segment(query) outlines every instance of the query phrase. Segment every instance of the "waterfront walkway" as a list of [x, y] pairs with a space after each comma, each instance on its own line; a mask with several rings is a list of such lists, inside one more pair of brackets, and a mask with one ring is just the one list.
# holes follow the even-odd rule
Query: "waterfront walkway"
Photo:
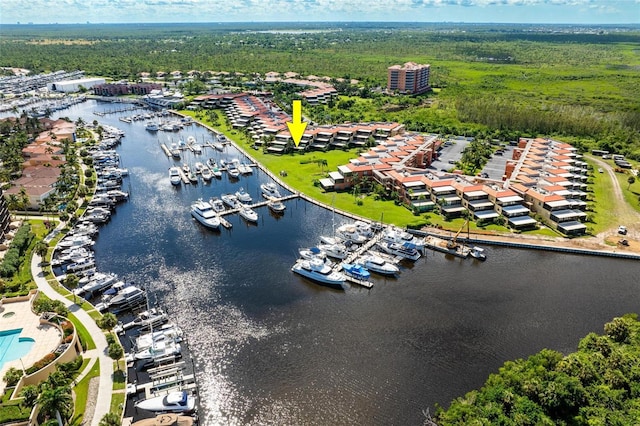
[[[84, 359], [89, 359], [89, 365], [86, 370], [99, 361], [100, 368], [99, 383], [95, 400], [87, 400], [88, 405], [85, 414], [90, 414], [93, 410], [93, 415], [91, 421], [82, 424], [89, 424], [92, 426], [98, 426], [102, 417], [110, 411], [111, 399], [113, 391], [113, 361], [108, 355], [108, 346], [104, 332], [99, 328], [95, 322], [86, 311], [82, 310], [79, 306], [57, 292], [48, 282], [40, 265], [42, 261], [41, 257], [34, 253], [31, 262], [31, 270], [33, 278], [39, 290], [52, 300], [60, 300], [70, 311], [84, 326], [95, 343], [96, 350], [86, 351], [83, 355]], [[93, 404], [93, 408], [88, 406]], [[89, 392], [91, 395], [91, 386]]]

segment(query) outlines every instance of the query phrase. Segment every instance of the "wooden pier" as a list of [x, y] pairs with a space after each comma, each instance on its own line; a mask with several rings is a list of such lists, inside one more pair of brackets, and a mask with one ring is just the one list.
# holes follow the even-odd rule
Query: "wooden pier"
[[160, 143], [162, 144], [160, 145], [162, 149], [167, 156], [168, 157], [172, 157], [172, 154], [168, 147], [164, 143]]
[[[274, 201], [281, 201], [281, 202], [300, 197], [298, 194], [291, 194], [289, 195], [277, 198], [272, 198], [266, 201], [263, 201], [251, 204], [245, 204], [245, 206], [252, 209], [266, 206], [270, 203]], [[240, 210], [238, 207], [233, 209], [227, 209], [223, 212], [219, 212], [218, 215], [221, 218], [226, 215], [238, 213]]]

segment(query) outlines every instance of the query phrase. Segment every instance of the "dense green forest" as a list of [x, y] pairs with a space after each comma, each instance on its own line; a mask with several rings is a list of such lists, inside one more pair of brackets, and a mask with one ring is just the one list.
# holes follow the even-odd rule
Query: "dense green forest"
[[62, 69], [84, 69], [88, 74], [137, 80], [140, 72], [174, 71], [224, 71], [248, 74], [272, 71], [357, 79], [361, 87], [368, 89], [386, 86], [386, 68], [390, 65], [410, 61], [432, 64], [431, 83], [435, 90], [428, 104], [404, 105], [402, 114], [378, 114], [382, 118], [397, 118], [417, 130], [455, 133], [482, 130], [489, 135], [519, 134], [571, 137], [574, 143], [623, 153], [640, 160], [640, 28], [603, 27], [595, 28], [513, 25], [317, 23], [276, 24], [203, 24], [87, 25], [7, 25], [0, 34], [1, 66], [23, 67], [38, 72]]
[[565, 356], [553, 350], [544, 350], [524, 360], [506, 362], [497, 374], [492, 374], [483, 387], [455, 400], [447, 410], [439, 410], [436, 422], [441, 426], [454, 425], [640, 425], [640, 323], [635, 315], [627, 315], [604, 325], [605, 335], [591, 333], [580, 341], [577, 352]]

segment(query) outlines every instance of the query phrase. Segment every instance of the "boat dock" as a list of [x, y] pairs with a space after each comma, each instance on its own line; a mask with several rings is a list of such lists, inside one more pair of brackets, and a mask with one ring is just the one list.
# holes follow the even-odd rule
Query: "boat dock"
[[164, 143], [160, 143], [162, 144], [160, 145], [162, 149], [167, 156], [168, 157], [172, 157], [172, 154], [168, 147]]
[[[350, 254], [341, 262], [334, 265], [333, 270], [336, 272], [340, 272], [342, 269], [341, 263], [352, 263], [360, 257], [374, 246], [380, 241], [382, 237], [382, 233], [376, 233], [373, 237], [369, 239], [366, 243], [362, 245], [356, 250]], [[347, 281], [367, 288], [372, 288], [374, 284], [370, 281], [366, 280], [361, 280], [348, 275], [344, 274]]]
[[[244, 205], [252, 209], [262, 207], [267, 205], [273, 201], [286, 201], [292, 199], [300, 197], [298, 194], [291, 194], [289, 195], [278, 198], [271, 198], [270, 200], [264, 201], [259, 202], [251, 204]], [[231, 214], [237, 213], [241, 210], [238, 207], [233, 209], [228, 209], [222, 212], [218, 213], [218, 215], [221, 219], [225, 216]]]

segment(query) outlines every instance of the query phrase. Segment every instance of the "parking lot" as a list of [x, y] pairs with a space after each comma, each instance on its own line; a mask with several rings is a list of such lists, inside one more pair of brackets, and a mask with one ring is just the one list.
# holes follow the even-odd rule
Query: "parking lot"
[[505, 146], [502, 155], [496, 154], [492, 155], [483, 169], [481, 173], [486, 173], [490, 179], [501, 180], [505, 172], [505, 166], [508, 160], [512, 158], [513, 150], [513, 146]]
[[448, 140], [439, 152], [439, 157], [437, 160], [433, 161], [430, 168], [440, 171], [447, 171], [454, 168], [455, 162], [459, 160], [465, 147], [469, 144], [470, 140], [460, 137], [460, 138]]

